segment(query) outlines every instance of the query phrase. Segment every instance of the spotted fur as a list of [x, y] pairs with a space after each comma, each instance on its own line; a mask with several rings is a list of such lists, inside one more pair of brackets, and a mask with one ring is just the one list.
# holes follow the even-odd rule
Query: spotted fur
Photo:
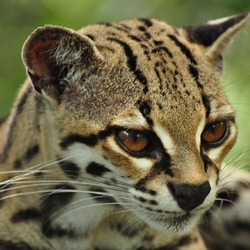
[[[139, 19], [115, 23], [102, 23], [85, 27], [77, 32], [63, 27], [43, 26], [34, 31], [24, 44], [22, 55], [28, 77], [21, 90], [9, 117], [0, 124], [0, 167], [1, 171], [0, 202], [0, 249], [27, 250], [81, 249], [86, 250], [203, 250], [207, 249], [197, 226], [203, 214], [212, 207], [218, 193], [223, 194], [220, 190], [220, 176], [222, 160], [234, 144], [237, 132], [234, 112], [227, 99], [220, 84], [222, 72], [222, 54], [236, 32], [242, 28], [249, 18], [249, 14], [242, 14], [196, 26], [190, 26], [178, 29], [156, 19]], [[121, 141], [118, 134], [122, 131], [145, 137], [148, 145], [140, 151], [131, 151]], [[221, 122], [225, 131], [215, 144], [204, 139], [205, 132], [214, 134], [214, 127]], [[209, 222], [202, 227], [211, 229]]]

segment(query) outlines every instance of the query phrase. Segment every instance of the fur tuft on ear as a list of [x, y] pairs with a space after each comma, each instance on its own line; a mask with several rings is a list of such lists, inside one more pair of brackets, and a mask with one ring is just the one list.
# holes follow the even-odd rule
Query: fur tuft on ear
[[35, 90], [40, 93], [44, 92], [50, 96], [58, 100], [63, 92], [65, 85], [64, 79], [71, 80], [76, 80], [81, 77], [82, 73], [88, 69], [88, 68], [96, 66], [102, 59], [102, 58], [95, 45], [88, 37], [80, 35], [80, 34], [72, 30], [61, 27], [46, 25], [48, 26], [41, 27], [35, 30], [28, 38], [23, 47], [22, 57], [28, 73]]
[[184, 28], [187, 37], [191, 42], [196, 43], [202, 46], [205, 51], [206, 56], [210, 59], [213, 63], [218, 65], [221, 61], [222, 55], [226, 48], [230, 43], [234, 36], [247, 22], [250, 18], [250, 12], [242, 14], [228, 17], [210, 21], [204, 24], [196, 26], [189, 26]]

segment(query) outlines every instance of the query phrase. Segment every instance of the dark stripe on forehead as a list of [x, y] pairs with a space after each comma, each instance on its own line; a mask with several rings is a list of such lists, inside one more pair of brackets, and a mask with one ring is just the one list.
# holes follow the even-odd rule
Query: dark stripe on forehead
[[150, 117], [151, 109], [150, 101], [138, 101], [137, 104], [140, 111], [143, 116], [146, 120], [148, 124], [148, 125], [153, 126], [153, 121]]
[[141, 70], [137, 68], [137, 56], [133, 54], [133, 52], [131, 48], [127, 43], [116, 38], [109, 38], [108, 40], [115, 42], [119, 44], [123, 47], [125, 54], [127, 58], [127, 64], [129, 68], [135, 75], [137, 80], [141, 82], [144, 87], [143, 89], [144, 93], [146, 93], [148, 92], [147, 79]]
[[205, 95], [203, 93], [202, 97], [202, 101], [204, 106], [205, 106], [206, 110], [206, 117], [208, 118], [210, 114], [211, 108], [209, 98]]
[[177, 45], [190, 61], [192, 63], [195, 65], [197, 65], [197, 62], [189, 49], [190, 48], [188, 48], [182, 43], [173, 35], [168, 35], [169, 38]]
[[199, 78], [199, 72], [196, 66], [195, 66], [191, 64], [189, 66], [189, 71], [190, 73], [194, 78], [196, 82], [198, 88], [203, 89], [203, 85], [200, 83]]

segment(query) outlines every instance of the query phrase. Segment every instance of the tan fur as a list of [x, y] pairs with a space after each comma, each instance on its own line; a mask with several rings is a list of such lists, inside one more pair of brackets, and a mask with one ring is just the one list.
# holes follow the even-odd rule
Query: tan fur
[[[9, 118], [0, 126], [1, 196], [0, 213], [0, 244], [26, 244], [32, 248], [42, 250], [81, 249], [85, 250], [104, 249], [122, 250], [147, 249], [205, 250], [206, 248], [196, 226], [203, 213], [212, 206], [218, 192], [218, 173], [224, 158], [235, 142], [237, 133], [233, 111], [220, 84], [222, 72], [220, 58], [224, 49], [234, 35], [249, 20], [249, 14], [230, 18], [236, 21], [213, 41], [209, 46], [199, 43], [188, 28], [177, 29], [163, 22], [153, 19], [141, 19], [111, 24], [100, 24], [87, 26], [77, 32], [57, 26], [47, 26], [39, 28], [30, 35], [23, 47], [23, 60], [30, 78], [24, 83]], [[151, 135], [154, 147], [149, 154], [135, 156], [120, 145], [115, 131], [119, 128], [142, 131]], [[192, 208], [180, 208], [178, 194], [174, 195], [170, 186], [202, 187], [206, 182], [211, 188], [202, 202]], [[210, 123], [227, 120], [229, 133], [221, 145], [206, 148], [201, 138], [203, 132]], [[89, 205], [92, 195], [115, 199], [99, 210], [93, 197], [94, 203]], [[68, 173], [62, 166], [69, 161], [74, 171]], [[97, 189], [90, 191], [89, 188], [104, 188], [104, 192]], [[57, 198], [56, 194], [64, 194], [63, 198]], [[52, 221], [47, 228], [43, 229], [45, 224]], [[129, 238], [134, 229], [138, 232]], [[190, 197], [190, 203], [194, 202], [194, 198]], [[85, 192], [91, 195], [85, 197]], [[93, 221], [87, 220], [93, 217]]]

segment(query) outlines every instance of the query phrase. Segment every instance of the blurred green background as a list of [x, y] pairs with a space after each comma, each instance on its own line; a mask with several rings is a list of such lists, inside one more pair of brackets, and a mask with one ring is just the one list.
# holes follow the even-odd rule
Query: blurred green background
[[[25, 71], [22, 64], [20, 56], [22, 45], [29, 34], [38, 26], [46, 24], [54, 24], [61, 25], [76, 29], [87, 24], [102, 21], [116, 21], [138, 17], [153, 17], [164, 20], [176, 26], [201, 23], [208, 20], [243, 12], [250, 11], [250, 1], [246, 0], [212, 0], [208, 1], [192, 0], [70, 0], [0, 0], [0, 117], [8, 114], [12, 103], [19, 87], [25, 78]], [[237, 112], [237, 118], [239, 126], [239, 134], [238, 143], [228, 158], [228, 162], [236, 157], [240, 158], [237, 164], [240, 165], [246, 163], [250, 158], [250, 76], [250, 24], [235, 40], [225, 57], [225, 73], [224, 82], [225, 90]]]

